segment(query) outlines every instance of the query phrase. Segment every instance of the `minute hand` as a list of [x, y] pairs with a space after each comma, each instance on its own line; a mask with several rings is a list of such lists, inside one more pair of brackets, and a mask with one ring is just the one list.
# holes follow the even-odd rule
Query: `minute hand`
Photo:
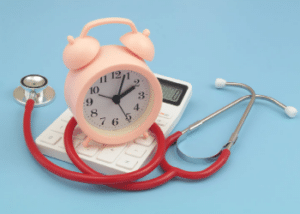
[[124, 92], [120, 95], [120, 100], [122, 98], [135, 89], [135, 86], [133, 86], [131, 87]]

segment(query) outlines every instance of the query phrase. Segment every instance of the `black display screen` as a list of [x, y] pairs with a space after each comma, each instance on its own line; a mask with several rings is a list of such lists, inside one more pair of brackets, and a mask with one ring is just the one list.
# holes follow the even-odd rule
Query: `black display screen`
[[180, 105], [185, 94], [188, 88], [186, 85], [184, 85], [177, 83], [173, 82], [163, 79], [158, 78], [159, 82], [160, 82], [163, 94], [163, 102], [177, 106], [179, 106]]

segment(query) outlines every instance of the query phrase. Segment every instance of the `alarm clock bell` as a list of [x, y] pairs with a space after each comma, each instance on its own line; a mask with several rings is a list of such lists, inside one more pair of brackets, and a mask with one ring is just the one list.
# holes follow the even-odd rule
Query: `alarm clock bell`
[[[93, 61], [101, 49], [100, 44], [96, 39], [85, 34], [81, 34], [78, 38], [74, 39], [71, 35], [67, 38], [69, 43], [66, 47], [63, 53], [63, 60], [67, 68], [71, 70], [77, 70], [87, 65]], [[150, 32], [147, 28], [141, 33], [136, 30], [125, 34], [119, 39], [123, 45], [140, 58], [144, 59], [148, 61], [152, 61], [154, 57], [155, 49], [154, 51], [154, 46], [152, 42], [149, 38]], [[105, 19], [104, 18], [102, 22], [105, 23]]]

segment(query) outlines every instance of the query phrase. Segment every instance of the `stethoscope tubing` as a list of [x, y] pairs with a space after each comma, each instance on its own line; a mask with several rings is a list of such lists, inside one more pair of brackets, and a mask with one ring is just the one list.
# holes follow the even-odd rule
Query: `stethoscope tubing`
[[[159, 186], [167, 182], [173, 178], [178, 177], [186, 179], [195, 180], [206, 178], [212, 175], [222, 168], [227, 161], [230, 155], [230, 147], [235, 144], [240, 130], [254, 102], [255, 98], [260, 98], [265, 99], [274, 103], [286, 110], [289, 108], [273, 98], [261, 95], [256, 95], [252, 88], [242, 83], [228, 83], [226, 85], [238, 86], [248, 89], [252, 95], [245, 96], [240, 98], [201, 120], [194, 123], [184, 130], [182, 131], [177, 131], [166, 139], [165, 138], [159, 126], [154, 123], [150, 129], [156, 136], [157, 142], [157, 150], [153, 158], [147, 165], [136, 171], [127, 174], [111, 175], [103, 175], [91, 168], [82, 161], [76, 152], [73, 143], [73, 132], [77, 124], [76, 120], [72, 118], [67, 125], [64, 134], [64, 139], [66, 151], [69, 157], [74, 164], [82, 173], [71, 171], [56, 165], [47, 159], [39, 150], [33, 139], [31, 131], [31, 115], [35, 104], [35, 100], [29, 99], [26, 103], [23, 124], [23, 128], [25, 140], [30, 152], [39, 164], [51, 172], [61, 177], [74, 181], [93, 184], [101, 184], [109, 186], [113, 188], [124, 190], [134, 191], [151, 189]], [[248, 98], [252, 98], [251, 99], [244, 113], [235, 130], [231, 136], [228, 142], [214, 158], [217, 160], [204, 170], [194, 172], [186, 171], [170, 165], [166, 160], [165, 155], [168, 148], [176, 142], [181, 139], [181, 137], [190, 131], [193, 131], [205, 122], [235, 105]], [[159, 164], [164, 171], [163, 174], [155, 178], [144, 181], [135, 181], [145, 176], [155, 169]], [[290, 117], [294, 117], [297, 113], [296, 109], [293, 109], [292, 116], [286, 112]]]
[[[150, 129], [151, 131], [155, 133], [158, 144], [157, 150], [155, 155], [153, 159], [145, 166], [138, 170], [130, 173], [125, 174], [113, 175], [103, 175], [99, 173], [97, 175], [93, 175], [88, 173], [85, 174], [72, 171], [63, 168], [53, 163], [46, 158], [39, 150], [33, 139], [31, 129], [31, 117], [32, 111], [34, 107], [34, 100], [30, 99], [26, 102], [23, 123], [23, 130], [26, 143], [29, 150], [38, 163], [51, 172], [59, 176], [70, 180], [87, 183], [94, 184], [113, 184], [117, 183], [124, 182], [134, 181], [141, 178], [145, 176], [155, 169], [160, 163], [165, 153], [165, 139], [163, 134], [161, 130], [157, 124], [153, 124]], [[67, 127], [69, 127], [65, 132], [66, 139], [71, 142], [73, 147], [72, 137], [73, 131], [77, 123], [73, 117], [69, 122]], [[74, 147], [73, 148], [76, 154]], [[78, 156], [77, 154], [78, 159], [80, 159]]]
[[[224, 149], [221, 154], [215, 162], [206, 169], [201, 171], [193, 172], [186, 171], [173, 166], [169, 165], [164, 156], [162, 161], [160, 165], [165, 172], [161, 175], [155, 178], [146, 181], [134, 182], [123, 182], [115, 184], [106, 184], [107, 186], [112, 187], [118, 189], [130, 191], [138, 191], [152, 189], [161, 185], [167, 182], [175, 177], [179, 177], [187, 179], [196, 180], [205, 178], [210, 176], [217, 172], [225, 164], [229, 157], [230, 153], [229, 149]], [[81, 172], [95, 176], [102, 174], [94, 170], [82, 161], [76, 152], [72, 141], [73, 131], [77, 123], [73, 117], [69, 122], [66, 128], [64, 136], [65, 143], [65, 147], [68, 155], [70, 159], [73, 163]], [[183, 134], [179, 131], [166, 138], [166, 143], [167, 149]]]
[[[118, 189], [135, 191], [140, 190], [145, 190], [154, 188], [163, 184], [175, 177], [180, 177], [190, 179], [198, 179], [207, 177], [213, 174], [221, 168], [226, 162], [230, 154], [229, 150], [225, 149], [219, 157], [218, 160], [205, 170], [198, 172], [188, 172], [172, 166], [168, 164], [165, 158], [166, 148], [172, 145], [180, 137], [182, 133], [178, 131], [169, 137], [164, 142], [164, 137], [162, 132], [157, 124], [152, 124], [151, 131], [155, 133], [158, 141], [159, 141], [156, 153], [153, 159], [145, 166], [139, 170], [131, 173], [115, 175], [104, 175], [92, 169], [81, 160], [74, 148], [72, 138], [74, 129], [77, 124], [76, 120], [72, 118], [67, 125], [64, 136], [66, 150], [69, 157], [74, 164], [82, 173], [71, 171], [63, 168], [49, 161], [39, 150], [33, 139], [31, 129], [31, 116], [34, 105], [34, 101], [30, 99], [26, 102], [23, 124], [23, 128], [25, 140], [28, 148], [30, 152], [37, 162], [49, 171], [58, 176], [74, 181], [92, 184], [103, 184]], [[155, 169], [160, 164], [165, 171], [164, 174], [153, 179], [139, 182], [132, 182], [145, 176]]]
[[[155, 133], [157, 141], [158, 147], [154, 157], [152, 159], [147, 165], [136, 171], [130, 173], [115, 175], [110, 175], [106, 176], [94, 170], [84, 163], [79, 157], [74, 148], [72, 138], [74, 129], [77, 124], [76, 120], [73, 118], [69, 121], [64, 134], [65, 146], [68, 156], [74, 164], [82, 173], [67, 170], [56, 165], [51, 162], [40, 152], [33, 139], [31, 131], [31, 114], [34, 107], [34, 100], [30, 99], [26, 102], [23, 125], [24, 127], [24, 136], [28, 147], [31, 153], [38, 162], [49, 171], [59, 176], [70, 180], [87, 183], [96, 184], [104, 184], [116, 188], [126, 190], [142, 190], [151, 189], [161, 185], [175, 177], [179, 177], [187, 179], [202, 179], [210, 176], [219, 170], [227, 161], [230, 155], [230, 147], [234, 144], [237, 139], [237, 136], [255, 100], [255, 91], [250, 87], [241, 83], [226, 83], [226, 85], [238, 86], [246, 89], [250, 91], [252, 95], [251, 99], [237, 127], [228, 142], [228, 148], [225, 147], [216, 161], [206, 169], [198, 172], [190, 172], [172, 166], [166, 161], [165, 156], [167, 149], [183, 135], [183, 132], [177, 132], [166, 139], [166, 142], [163, 134], [159, 126], [155, 123], [151, 126], [150, 130]], [[156, 178], [147, 181], [137, 182], [132, 182], [145, 176], [155, 169], [159, 164], [165, 172], [164, 174]]]

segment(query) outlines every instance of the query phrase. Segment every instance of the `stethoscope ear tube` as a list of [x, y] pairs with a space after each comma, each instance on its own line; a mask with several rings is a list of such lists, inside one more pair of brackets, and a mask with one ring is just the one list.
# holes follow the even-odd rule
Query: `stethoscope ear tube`
[[[176, 150], [179, 157], [180, 157], [184, 160], [191, 163], [207, 163], [214, 161], [219, 157], [223, 150], [227, 148], [230, 149], [231, 145], [227, 142], [218, 153], [212, 156], [208, 157], [195, 157], [188, 155], [181, 150], [179, 145], [187, 138], [187, 136], [190, 132], [194, 132], [196, 128], [201, 127], [199, 126], [223, 112], [231, 108], [241, 102], [247, 99], [251, 99], [251, 95], [246, 95], [225, 106], [212, 114], [197, 122], [190, 126], [189, 127], [185, 133], [185, 135], [182, 135], [178, 140], [176, 144]], [[287, 106], [275, 99], [274, 98], [263, 95], [255, 95], [256, 99], [262, 99], [271, 102], [280, 107], [284, 110], [287, 116], [291, 118], [295, 117], [297, 113], [297, 109], [291, 106]]]

